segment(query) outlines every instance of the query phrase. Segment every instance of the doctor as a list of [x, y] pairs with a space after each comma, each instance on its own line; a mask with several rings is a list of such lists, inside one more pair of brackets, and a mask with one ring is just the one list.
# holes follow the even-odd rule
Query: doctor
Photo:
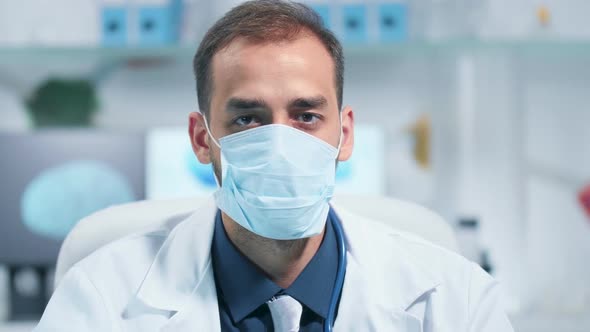
[[332, 209], [328, 203], [333, 193], [336, 163], [350, 158], [353, 146], [353, 110], [342, 106], [343, 76], [343, 56], [340, 44], [308, 7], [290, 2], [261, 0], [243, 3], [229, 12], [210, 29], [201, 43], [194, 60], [199, 106], [202, 113], [190, 113], [189, 133], [195, 154], [202, 163], [212, 163], [220, 187], [213, 199], [185, 220], [119, 240], [102, 248], [73, 267], [64, 278], [50, 302], [36, 331], [323, 331], [367, 331], [494, 332], [513, 331], [498, 301], [498, 287], [492, 278], [474, 264], [455, 254], [416, 238], [346, 212], [345, 207]]

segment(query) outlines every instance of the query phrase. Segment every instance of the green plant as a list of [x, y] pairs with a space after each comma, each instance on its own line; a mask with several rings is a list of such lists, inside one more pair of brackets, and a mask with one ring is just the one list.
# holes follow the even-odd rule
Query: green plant
[[87, 80], [75, 80], [49, 79], [38, 86], [38, 87], [26, 102], [27, 109], [35, 127], [52, 127], [75, 126], [91, 126], [93, 115], [96, 111], [98, 107], [98, 102], [94, 86], [92, 82]]

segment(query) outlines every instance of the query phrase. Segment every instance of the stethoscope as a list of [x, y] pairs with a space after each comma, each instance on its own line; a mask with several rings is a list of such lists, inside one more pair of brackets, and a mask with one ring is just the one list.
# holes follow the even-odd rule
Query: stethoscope
[[332, 208], [329, 209], [329, 219], [330, 219], [335, 232], [338, 249], [338, 263], [336, 279], [334, 287], [332, 291], [329, 308], [326, 320], [324, 322], [324, 332], [330, 332], [332, 331], [335, 319], [335, 314], [340, 296], [343, 287], [346, 268], [346, 250], [344, 234], [339, 218]]

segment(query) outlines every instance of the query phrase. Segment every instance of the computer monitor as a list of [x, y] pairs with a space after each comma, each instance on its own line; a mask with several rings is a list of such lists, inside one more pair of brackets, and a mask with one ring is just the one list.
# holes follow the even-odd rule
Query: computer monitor
[[[78, 220], [102, 208], [144, 198], [145, 135], [140, 132], [121, 132], [84, 129], [76, 130], [62, 129], [20, 133], [0, 133], [0, 264], [10, 266], [12, 278], [18, 270], [27, 267], [37, 269], [51, 268], [55, 265], [61, 244], [65, 236]], [[13, 312], [33, 305], [17, 301], [13, 306]]]

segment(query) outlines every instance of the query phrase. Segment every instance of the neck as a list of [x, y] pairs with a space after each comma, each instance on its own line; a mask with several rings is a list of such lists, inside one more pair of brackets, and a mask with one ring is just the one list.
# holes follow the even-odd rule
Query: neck
[[295, 280], [313, 257], [319, 248], [323, 238], [324, 230], [321, 234], [309, 238], [292, 240], [277, 240], [265, 238], [251, 232], [241, 226], [224, 213], [222, 213], [222, 219], [225, 230], [231, 242], [236, 246], [238, 250], [270, 277], [272, 281], [284, 289], [289, 287]]

